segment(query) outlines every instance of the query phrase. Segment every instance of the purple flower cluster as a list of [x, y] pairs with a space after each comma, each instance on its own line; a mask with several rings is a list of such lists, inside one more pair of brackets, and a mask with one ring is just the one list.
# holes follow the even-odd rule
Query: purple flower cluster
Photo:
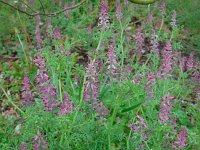
[[199, 64], [198, 66], [196, 63], [195, 68], [192, 74], [192, 78], [190, 78], [194, 81], [197, 81], [200, 85], [200, 73], [198, 69], [199, 67], [200, 69]]
[[110, 19], [108, 13], [108, 1], [106, 0], [102, 0], [101, 4], [100, 5], [100, 13], [98, 21], [98, 26], [100, 27], [99, 30], [106, 29], [108, 29], [110, 25]]
[[140, 30], [135, 34], [135, 38], [137, 50], [139, 53], [144, 53], [145, 51], [143, 47], [144, 45], [144, 35]]
[[29, 150], [27, 143], [23, 142], [22, 142], [19, 147], [19, 150]]
[[65, 92], [63, 95], [63, 102], [61, 103], [59, 109], [60, 107], [60, 114], [65, 115], [63, 114], [68, 114], [72, 112], [73, 112], [74, 108], [74, 106], [71, 102], [69, 97]]
[[35, 33], [36, 35], [36, 47], [38, 51], [41, 51], [41, 40], [42, 42], [41, 38], [40, 25], [40, 15], [36, 15], [35, 19], [36, 19]]
[[185, 56], [181, 57], [181, 59], [179, 61], [180, 70], [183, 72], [187, 70], [186, 64], [187, 60], [187, 58], [188, 57]]
[[200, 101], [200, 87], [196, 93], [196, 100], [199, 101]]
[[151, 52], [155, 53], [155, 54], [159, 55], [159, 51], [158, 47], [159, 45], [158, 41], [158, 37], [155, 32], [155, 31], [154, 29], [151, 35], [150, 41], [150, 45], [151, 43], [150, 48]]
[[42, 97], [44, 106], [46, 111], [51, 111], [56, 109], [57, 107], [57, 103], [58, 101], [56, 99], [57, 94], [56, 89], [53, 84], [51, 84], [49, 76], [47, 74], [48, 69], [47, 68], [45, 65], [46, 61], [45, 61], [43, 56], [38, 56], [34, 58], [34, 64], [40, 68], [37, 70], [36, 83], [38, 84], [39, 88], [39, 93]]
[[89, 57], [90, 62], [87, 67], [86, 70], [86, 74], [88, 75], [85, 85], [85, 92], [84, 99], [89, 102], [91, 100], [98, 100], [98, 94], [99, 88], [98, 86], [99, 82], [98, 77], [98, 73], [96, 67], [97, 65], [98, 67], [98, 63], [97, 61], [93, 61], [91, 57]]
[[99, 66], [99, 63], [96, 61], [92, 60], [91, 56], [90, 58], [89, 56], [90, 64], [89, 62], [87, 69], [86, 67], [86, 72], [87, 78], [85, 84], [84, 96], [84, 100], [91, 103], [90, 105], [91, 105], [96, 112], [104, 116], [107, 116], [109, 112], [109, 111], [104, 105], [98, 98], [99, 92], [99, 88], [98, 83], [99, 85], [98, 75], [97, 66]]
[[137, 120], [135, 123], [131, 124], [129, 124], [129, 127], [136, 133], [140, 133], [145, 141], [148, 139], [147, 135], [145, 133], [146, 128], [147, 130], [147, 126], [145, 122], [144, 118], [143, 118], [138, 115], [136, 116]]
[[174, 143], [173, 147], [177, 149], [181, 149], [187, 146], [187, 138], [188, 132], [186, 127], [184, 126], [182, 126], [179, 131], [179, 132], [177, 136], [177, 141], [175, 142]]
[[156, 74], [152, 73], [150, 73], [147, 77], [148, 81], [145, 85], [145, 88], [144, 88], [147, 93], [147, 97], [146, 100], [154, 100], [155, 96], [154, 93], [153, 88], [156, 83]]
[[162, 0], [161, 6], [161, 10], [160, 10], [163, 17], [167, 16], [166, 15], [166, 4], [165, 0]]
[[119, 68], [122, 70], [120, 76], [120, 77], [123, 81], [128, 80], [128, 78], [132, 73], [132, 69], [130, 64], [127, 65], [122, 68]]
[[170, 111], [170, 107], [174, 107], [173, 103], [170, 101], [172, 100], [176, 97], [172, 96], [170, 96], [170, 92], [169, 91], [165, 97], [164, 95], [162, 102], [160, 104], [159, 119], [160, 122], [162, 123], [166, 123], [166, 121], [172, 121], [169, 115], [172, 114], [171, 109]]
[[24, 75], [24, 79], [23, 79], [21, 92], [22, 98], [22, 104], [25, 106], [32, 104], [34, 99], [33, 98], [33, 93], [31, 91], [31, 85], [29, 77], [25, 76]]
[[48, 141], [44, 140], [44, 138], [48, 135], [45, 135], [41, 133], [38, 131], [38, 134], [34, 136], [33, 141], [32, 139], [33, 149], [36, 150], [42, 150], [40, 149], [44, 150], [47, 150], [48, 148]]
[[168, 75], [171, 75], [172, 71], [172, 63], [173, 65], [172, 56], [172, 49], [171, 42], [169, 41], [167, 41], [166, 46], [164, 48], [163, 52], [162, 67], [162, 71]]
[[151, 25], [153, 21], [154, 15], [153, 17], [153, 12], [150, 12], [146, 20], [146, 24], [150, 24]]
[[171, 24], [172, 28], [176, 27], [176, 11], [175, 10], [173, 11], [172, 12]]
[[115, 40], [112, 40], [112, 42], [109, 47], [106, 53], [107, 57], [106, 63], [107, 65], [106, 71], [106, 75], [111, 76], [113, 77], [111, 79], [115, 80], [116, 79], [117, 71], [117, 67], [118, 65], [116, 57], [117, 57], [115, 50]]
[[190, 55], [186, 63], [187, 71], [193, 71], [194, 67], [194, 54], [192, 53], [190, 53]]
[[56, 27], [55, 26], [53, 33], [54, 38], [57, 39], [61, 39], [62, 36], [61, 35], [60, 30]]
[[121, 7], [120, 0], [117, 0], [116, 3], [116, 9], [115, 13], [118, 20], [121, 20], [123, 16]]

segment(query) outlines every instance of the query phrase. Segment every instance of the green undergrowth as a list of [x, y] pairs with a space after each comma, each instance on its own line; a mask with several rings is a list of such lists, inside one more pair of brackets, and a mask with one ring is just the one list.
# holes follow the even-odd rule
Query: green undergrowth
[[[70, 17], [66, 18], [63, 14], [51, 17], [51, 25], [46, 33], [45, 24], [49, 17], [41, 17], [42, 51], [38, 52], [35, 46], [35, 21], [24, 16], [24, 14], [17, 13], [16, 15], [21, 22], [20, 26], [14, 24], [14, 43], [17, 43], [15, 48], [17, 60], [1, 64], [0, 86], [1, 90], [0, 97], [1, 101], [0, 128], [0, 149], [5, 150], [16, 149], [20, 149], [23, 144], [27, 145], [27, 149], [34, 149], [34, 137], [39, 135], [41, 141], [39, 149], [62, 150], [112, 150], [153, 149], [157, 150], [166, 149], [174, 149], [181, 129], [186, 129], [186, 140], [182, 149], [188, 150], [193, 149], [198, 149], [200, 146], [200, 124], [199, 109], [200, 103], [197, 98], [198, 81], [193, 80], [194, 71], [199, 72], [199, 66], [193, 70], [183, 70], [178, 62], [184, 56], [189, 59], [190, 50], [196, 52], [194, 59], [195, 65], [198, 61], [198, 35], [196, 34], [198, 25], [186, 23], [183, 23], [184, 19], [194, 21], [197, 16], [188, 14], [191, 8], [196, 8], [195, 3], [190, 3], [186, 8], [186, 2], [180, 3], [185, 9], [178, 9], [178, 2], [173, 1], [174, 3], [167, 1], [167, 15], [164, 19], [160, 12], [160, 1], [156, 8], [152, 5], [146, 6], [135, 5], [131, 3], [123, 11], [124, 16], [122, 20], [117, 19], [115, 15], [115, 4], [109, 7], [110, 24], [109, 29], [98, 30], [99, 1], [93, 2], [93, 10], [90, 14], [88, 11], [89, 0], [84, 5], [79, 8], [70, 11]], [[46, 71], [49, 78], [47, 82], [55, 87], [56, 93], [56, 98], [60, 104], [64, 101], [63, 93], [67, 93], [73, 106], [73, 111], [63, 115], [59, 114], [59, 109], [52, 111], [45, 111], [45, 107], [43, 101], [44, 96], [40, 95], [40, 87], [36, 80], [40, 68], [34, 64], [34, 59], [38, 56], [43, 56], [45, 61]], [[25, 76], [29, 77], [34, 101], [31, 105], [25, 106], [22, 103], [22, 81]], [[167, 60], [167, 64], [171, 64], [172, 70], [164, 72], [164, 52], [167, 41], [172, 44], [172, 52], [169, 57], [172, 57], [173, 63]], [[117, 62], [108, 75], [108, 49], [113, 43], [116, 56], [111, 59]], [[152, 50], [150, 45], [151, 37], [155, 30], [156, 38], [159, 45], [160, 54], [155, 54]], [[106, 115], [102, 115], [94, 109], [94, 103], [97, 98], [100, 102], [98, 108], [105, 106], [110, 112]], [[135, 38], [138, 31], [142, 32], [144, 36], [144, 44], [142, 48], [137, 45]], [[177, 10], [177, 26], [171, 28], [171, 14], [173, 9]], [[96, 99], [92, 99], [92, 93], [96, 88], [91, 86], [94, 79], [95, 75], [97, 81], [98, 91]], [[166, 122], [162, 122], [160, 115], [163, 106], [168, 107]], [[86, 101], [85, 94], [87, 80], [90, 85], [90, 101]], [[152, 24], [145, 21], [150, 12], [153, 12], [155, 16]], [[48, 11], [58, 10], [58, 7], [46, 7], [50, 5], [48, 1], [44, 1], [44, 6]], [[53, 32], [56, 26], [59, 30], [63, 38], [56, 39]], [[96, 74], [92, 76], [93, 71], [88, 71], [89, 65], [93, 62], [99, 62], [91, 68], [96, 69]], [[6, 54], [11, 54], [6, 50], [14, 48], [9, 45], [3, 47], [1, 53]], [[184, 31], [187, 27], [191, 29], [192, 39], [188, 41], [188, 35]], [[21, 25], [26, 29], [31, 40], [31, 44], [26, 40], [27, 35], [25, 31], [21, 29]], [[162, 102], [167, 99], [166, 94], [171, 98], [170, 102], [167, 101], [162, 107]], [[89, 25], [92, 25], [93, 29], [92, 34], [87, 31]], [[42, 147], [42, 141], [46, 141], [48, 144], [47, 148]], [[10, 13], [8, 8], [4, 8], [6, 16]], [[139, 131], [130, 127], [140, 125]], [[3, 34], [7, 34], [8, 30], [4, 28]], [[156, 27], [156, 23], [164, 25]], [[155, 75], [155, 81], [151, 75]], [[112, 74], [113, 70], [118, 73]], [[141, 52], [143, 48], [146, 52]], [[188, 15], [181, 14], [183, 12]]]

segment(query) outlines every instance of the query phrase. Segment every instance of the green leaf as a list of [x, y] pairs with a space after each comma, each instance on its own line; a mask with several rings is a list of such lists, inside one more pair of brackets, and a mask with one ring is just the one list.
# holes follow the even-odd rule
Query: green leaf
[[139, 103], [135, 105], [122, 110], [121, 112], [123, 113], [126, 112], [130, 111], [138, 107], [144, 103], [142, 102]]

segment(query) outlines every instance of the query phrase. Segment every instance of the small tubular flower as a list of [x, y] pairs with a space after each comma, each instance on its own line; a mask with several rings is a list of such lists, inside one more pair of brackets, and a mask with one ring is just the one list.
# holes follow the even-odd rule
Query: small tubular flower
[[25, 106], [29, 105], [33, 103], [33, 93], [31, 91], [31, 85], [29, 77], [28, 78], [25, 74], [22, 84], [22, 90], [21, 88], [22, 99], [22, 104]]
[[171, 109], [170, 111], [170, 107], [174, 107], [173, 103], [170, 101], [172, 100], [176, 97], [172, 96], [170, 96], [170, 92], [169, 91], [165, 97], [164, 95], [162, 102], [160, 104], [159, 119], [160, 122], [162, 123], [166, 123], [166, 121], [170, 121], [171, 119], [169, 115], [172, 114]]
[[110, 25], [110, 19], [108, 13], [108, 1], [106, 0], [102, 0], [100, 6], [100, 12], [98, 22], [98, 27], [100, 27], [99, 30], [106, 29], [108, 29]]
[[155, 32], [155, 31], [154, 29], [151, 35], [150, 42], [151, 46], [150, 44], [151, 52], [152, 52], [158, 55], [159, 55], [159, 51], [158, 47], [159, 45], [158, 41], [158, 37]]
[[118, 64], [117, 61], [117, 55], [115, 51], [115, 40], [112, 40], [112, 42], [109, 47], [106, 53], [107, 58], [106, 62], [107, 66], [106, 71], [106, 75], [111, 76], [112, 76], [111, 79], [114, 80], [116, 79], [117, 71]]
[[44, 140], [44, 138], [48, 135], [45, 135], [38, 131], [37, 135], [35, 135], [32, 141], [33, 147], [34, 150], [42, 150], [40, 149], [44, 150], [47, 150], [48, 148], [48, 141]]
[[35, 79], [37, 84], [38, 84], [39, 89], [39, 93], [43, 100], [43, 103], [46, 111], [52, 111], [56, 109], [58, 104], [57, 105], [58, 101], [56, 99], [57, 94], [55, 86], [50, 82], [50, 78], [47, 74], [48, 69], [45, 65], [46, 61], [45, 61], [43, 56], [38, 56], [34, 58], [34, 64], [40, 68], [37, 70], [37, 74]]
[[186, 66], [188, 71], [193, 71], [194, 67], [194, 54], [192, 53], [190, 53], [189, 57], [186, 63]]
[[90, 58], [89, 56], [90, 63], [89, 63], [87, 68], [86, 69], [86, 74], [87, 76], [85, 84], [84, 96], [84, 100], [89, 103], [90, 103], [90, 106], [99, 114], [104, 115], [102, 116], [107, 116], [109, 113], [109, 111], [99, 99], [98, 97], [99, 93], [99, 83], [97, 67], [100, 64], [96, 61], [92, 60], [91, 56]]
[[74, 108], [74, 106], [71, 102], [69, 97], [66, 92], [65, 94], [64, 92], [63, 97], [63, 102], [61, 103], [59, 109], [60, 107], [60, 114], [65, 115], [63, 114], [68, 114], [72, 112], [73, 112]]
[[154, 100], [155, 99], [155, 95], [153, 89], [154, 85], [155, 87], [156, 81], [156, 75], [154, 73], [150, 73], [147, 77], [148, 80], [146, 84], [145, 83], [145, 88], [144, 88], [147, 93], [147, 97], [146, 100]]
[[55, 39], [61, 39], [62, 36], [61, 35], [60, 31], [56, 26], [53, 32], [53, 35]]
[[[131, 128], [134, 133], [138, 133], [141, 134], [141, 135], [143, 139], [143, 140], [140, 141], [140, 146], [144, 146], [143, 143], [143, 141], [147, 141], [148, 139], [148, 135], [147, 137], [146, 131], [148, 127], [145, 122], [145, 119], [138, 115], [136, 115], [137, 120], [132, 124], [129, 124], [128, 127]], [[136, 137], [133, 137], [134, 140]]]
[[163, 53], [162, 66], [162, 71], [168, 75], [171, 75], [172, 71], [172, 66], [173, 62], [172, 57], [172, 47], [170, 41], [167, 41], [166, 46], [165, 45]]
[[139, 30], [135, 35], [135, 39], [137, 50], [139, 53], [144, 53], [145, 51], [143, 47], [144, 45], [144, 34]]
[[121, 20], [123, 16], [122, 12], [121, 3], [120, 5], [120, 0], [116, 0], [116, 9], [115, 13], [118, 20]]
[[174, 10], [173, 9], [172, 14], [171, 23], [170, 23], [173, 29], [174, 28], [176, 27], [176, 11]]
[[24, 142], [22, 142], [19, 147], [19, 150], [29, 150], [28, 144]]
[[183, 56], [179, 61], [180, 70], [184, 72], [185, 70], [186, 72], [187, 66], [186, 68], [187, 57]]
[[163, 17], [167, 16], [166, 15], [166, 4], [165, 0], [162, 0], [161, 6], [160, 10]]
[[184, 126], [182, 126], [179, 131], [179, 132], [177, 136], [177, 141], [175, 141], [173, 147], [177, 149], [181, 149], [187, 146], [187, 138], [188, 132], [186, 127]]

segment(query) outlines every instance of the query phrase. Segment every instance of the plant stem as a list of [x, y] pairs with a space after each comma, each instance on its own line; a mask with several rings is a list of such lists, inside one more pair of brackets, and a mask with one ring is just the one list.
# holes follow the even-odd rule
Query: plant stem
[[100, 48], [102, 40], [103, 35], [103, 31], [101, 31], [99, 42], [97, 46], [96, 50], [97, 52]]
[[164, 17], [162, 17], [162, 19], [159, 31], [159, 36], [160, 34], [160, 32], [163, 26], [164, 22]]
[[24, 48], [23, 44], [18, 33], [17, 29], [15, 27], [15, 33], [16, 33], [21, 46], [24, 53], [24, 54], [28, 68], [29, 69], [30, 68], [29, 61], [28, 56], [27, 58], [26, 52]]
[[72, 123], [73, 125], [75, 121], [78, 114], [78, 111], [81, 104], [83, 100], [84, 96], [84, 88], [86, 80], [86, 75], [85, 75], [83, 80], [83, 84], [81, 90], [80, 97], [80, 101], [78, 107], [77, 105], [77, 109], [73, 119]]
[[7, 93], [1, 85], [0, 86], [3, 92], [7, 98], [8, 102], [12, 105], [14, 105], [12, 106], [16, 109], [21, 113], [24, 114], [24, 112], [13, 102]]
[[63, 101], [62, 94], [62, 89], [61, 85], [62, 87], [60, 77], [58, 81], [59, 81], [59, 90], [61, 103]]
[[123, 42], [123, 33], [124, 31], [121, 20], [119, 20], [121, 30], [120, 39], [121, 49], [122, 53], [121, 66], [123, 66], [124, 62], [124, 55]]

